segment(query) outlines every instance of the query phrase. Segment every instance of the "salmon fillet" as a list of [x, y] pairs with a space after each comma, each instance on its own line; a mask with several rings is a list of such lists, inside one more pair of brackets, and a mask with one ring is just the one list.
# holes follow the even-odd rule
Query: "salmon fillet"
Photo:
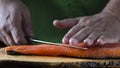
[[114, 44], [106, 44], [101, 46], [101, 45], [94, 44], [96, 45], [89, 47], [88, 47], [83, 43], [81, 43], [77, 46], [81, 46], [85, 47], [84, 46], [88, 48], [87, 50], [82, 49], [78, 49], [74, 48], [61, 46], [46, 44], [33, 45], [29, 46], [31, 45], [14, 46], [10, 46], [5, 48], [5, 50], [6, 50], [8, 54], [13, 54], [15, 53], [27, 55], [34, 55], [49, 56], [63, 56], [74, 57], [89, 58], [109, 58], [107, 57], [112, 58], [119, 58], [120, 56], [120, 45], [119, 43], [117, 44], [118, 43]]

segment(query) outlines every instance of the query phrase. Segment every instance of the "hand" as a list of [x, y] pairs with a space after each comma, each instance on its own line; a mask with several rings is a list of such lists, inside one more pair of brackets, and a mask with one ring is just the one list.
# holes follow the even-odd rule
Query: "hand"
[[7, 45], [15, 45], [22, 44], [26, 44], [28, 43], [26, 39], [25, 40], [25, 36], [30, 36], [34, 35], [32, 33], [32, 29], [31, 25], [32, 26], [31, 24], [30, 13], [28, 9], [21, 1], [22, 0], [0, 0], [0, 40], [2, 41]]
[[97, 43], [101, 45], [103, 45], [107, 43], [115, 43], [119, 41], [120, 39], [120, 20], [118, 20], [118, 18], [114, 16], [109, 13], [105, 12], [101, 12], [101, 13], [91, 16], [87, 16], [83, 17], [75, 18], [60, 20], [55, 20], [53, 24], [57, 27], [60, 28], [67, 28], [72, 27], [68, 32], [63, 38], [62, 42], [66, 44], [76, 45], [77, 44], [81, 42], [83, 42], [89, 45], [89, 46], [93, 44], [93, 43]]

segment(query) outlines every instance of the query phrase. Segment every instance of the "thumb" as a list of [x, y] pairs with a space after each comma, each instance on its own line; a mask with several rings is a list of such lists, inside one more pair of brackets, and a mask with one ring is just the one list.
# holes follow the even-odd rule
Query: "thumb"
[[65, 28], [70, 28], [77, 24], [79, 22], [79, 18], [72, 18], [68, 19], [60, 20], [55, 20], [53, 21], [53, 25], [58, 28], [64, 29]]
[[23, 21], [23, 29], [26, 35], [26, 36], [31, 37], [33, 36], [32, 26], [30, 13], [29, 10], [24, 11], [26, 10], [24, 10], [22, 13]]
[[24, 22], [24, 24], [23, 29], [26, 35], [30, 37], [34, 36], [33, 35], [32, 26], [31, 22]]

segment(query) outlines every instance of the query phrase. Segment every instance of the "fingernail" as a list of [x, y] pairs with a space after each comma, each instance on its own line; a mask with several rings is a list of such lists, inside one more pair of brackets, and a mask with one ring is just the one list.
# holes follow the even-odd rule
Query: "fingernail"
[[103, 45], [104, 45], [104, 41], [100, 39], [98, 39], [97, 42], [98, 44]]
[[79, 44], [79, 41], [75, 39], [70, 39], [70, 41], [69, 41], [71, 45], [75, 45]]
[[87, 39], [82, 42], [86, 43], [89, 47], [90, 46], [94, 43], [89, 39]]
[[64, 44], [69, 44], [69, 39], [67, 38], [63, 38], [62, 41]]
[[54, 20], [53, 22], [53, 26], [54, 24], [56, 27], [58, 20]]
[[63, 23], [59, 20], [54, 20], [53, 23], [53, 25], [61, 29], [64, 29], [65, 27], [64, 23]]

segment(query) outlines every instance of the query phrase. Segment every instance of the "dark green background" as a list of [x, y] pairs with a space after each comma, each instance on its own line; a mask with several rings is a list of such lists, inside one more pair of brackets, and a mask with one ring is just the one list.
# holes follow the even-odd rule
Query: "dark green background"
[[64, 35], [68, 30], [61, 30], [54, 27], [52, 23], [54, 21], [52, 20], [59, 19], [63, 19], [67, 18], [76, 17], [87, 15], [91, 15], [97, 13], [99, 13], [104, 7], [109, 0], [23, 0], [23, 2], [27, 5], [30, 10], [32, 16], [32, 20], [33, 30], [36, 38], [43, 40], [45, 40], [55, 42], [61, 42], [61, 40]]

